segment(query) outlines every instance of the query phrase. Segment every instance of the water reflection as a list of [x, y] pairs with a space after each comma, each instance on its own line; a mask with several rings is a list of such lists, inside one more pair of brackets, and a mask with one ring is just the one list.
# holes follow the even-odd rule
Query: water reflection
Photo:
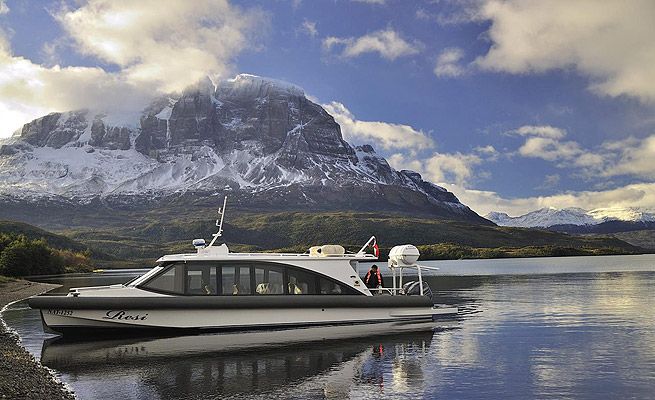
[[[348, 397], [353, 389], [376, 392], [383, 391], [386, 385], [393, 385], [396, 390], [405, 391], [412, 386], [421, 387], [423, 380], [421, 363], [413, 357], [417, 354], [427, 354], [434, 332], [434, 325], [413, 327], [424, 331], [400, 334], [378, 329], [359, 339], [295, 342], [313, 334], [320, 338], [325, 333], [316, 328], [300, 334], [294, 331], [259, 333], [219, 334], [170, 338], [144, 339], [125, 339], [79, 342], [64, 340], [51, 340], [44, 343], [41, 360], [43, 364], [78, 382], [75, 386], [90, 398], [103, 397], [105, 388], [84, 384], [100, 374], [108, 380], [122, 380], [124, 376], [138, 377], [139, 395], [129, 383], [116, 388], [112, 396], [116, 398], [144, 398], [141, 392], [145, 389], [148, 398], [245, 398], [266, 396], [276, 398], [339, 399]], [[392, 365], [390, 382], [385, 382], [385, 365]], [[269, 344], [252, 345], [267, 335]], [[284, 340], [271, 340], [275, 337], [284, 337]], [[353, 331], [343, 335], [354, 335]]]

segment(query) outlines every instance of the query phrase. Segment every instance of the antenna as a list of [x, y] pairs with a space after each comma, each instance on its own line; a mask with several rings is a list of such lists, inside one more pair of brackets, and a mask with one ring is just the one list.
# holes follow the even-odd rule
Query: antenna
[[222, 237], [224, 216], [226, 207], [227, 199], [227, 194], [224, 198], [223, 206], [219, 208], [218, 213], [218, 214], [220, 218], [216, 220], [216, 224], [219, 228], [217, 233], [213, 234], [213, 238], [208, 247], [214, 246], [213, 245], [218, 238], [218, 237]]

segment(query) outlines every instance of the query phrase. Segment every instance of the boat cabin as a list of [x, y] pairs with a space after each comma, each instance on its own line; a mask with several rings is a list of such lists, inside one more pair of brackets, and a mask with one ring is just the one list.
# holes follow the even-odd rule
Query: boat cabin
[[220, 260], [202, 261], [182, 261], [166, 262], [157, 267], [157, 271], [137, 285], [141, 289], [163, 294], [176, 295], [193, 295], [242, 296], [265, 295], [331, 295], [346, 294], [350, 295], [367, 294], [328, 276], [301, 268], [287, 263], [256, 260]]

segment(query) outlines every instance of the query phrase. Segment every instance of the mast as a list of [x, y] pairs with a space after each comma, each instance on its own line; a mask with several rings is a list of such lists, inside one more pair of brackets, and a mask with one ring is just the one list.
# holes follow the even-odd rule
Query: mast
[[208, 247], [214, 246], [213, 245], [218, 238], [222, 236], [224, 216], [226, 207], [227, 199], [227, 194], [224, 198], [223, 206], [218, 210], [218, 214], [220, 218], [216, 220], [216, 226], [219, 227], [218, 232], [212, 235], [214, 237], [213, 238]]

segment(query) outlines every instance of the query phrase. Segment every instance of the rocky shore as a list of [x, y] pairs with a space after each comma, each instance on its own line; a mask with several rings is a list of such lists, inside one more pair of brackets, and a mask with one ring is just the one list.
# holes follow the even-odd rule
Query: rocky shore
[[[18, 337], [8, 330], [4, 322], [0, 321], [0, 399], [17, 399], [44, 400], [75, 399], [74, 395], [66, 389], [62, 383], [58, 382], [48, 370], [44, 367], [27, 351], [21, 346]], [[21, 280], [17, 280], [0, 284], [0, 308], [14, 301], [23, 299], [33, 295], [39, 294], [58, 287], [57, 285], [38, 283]]]

